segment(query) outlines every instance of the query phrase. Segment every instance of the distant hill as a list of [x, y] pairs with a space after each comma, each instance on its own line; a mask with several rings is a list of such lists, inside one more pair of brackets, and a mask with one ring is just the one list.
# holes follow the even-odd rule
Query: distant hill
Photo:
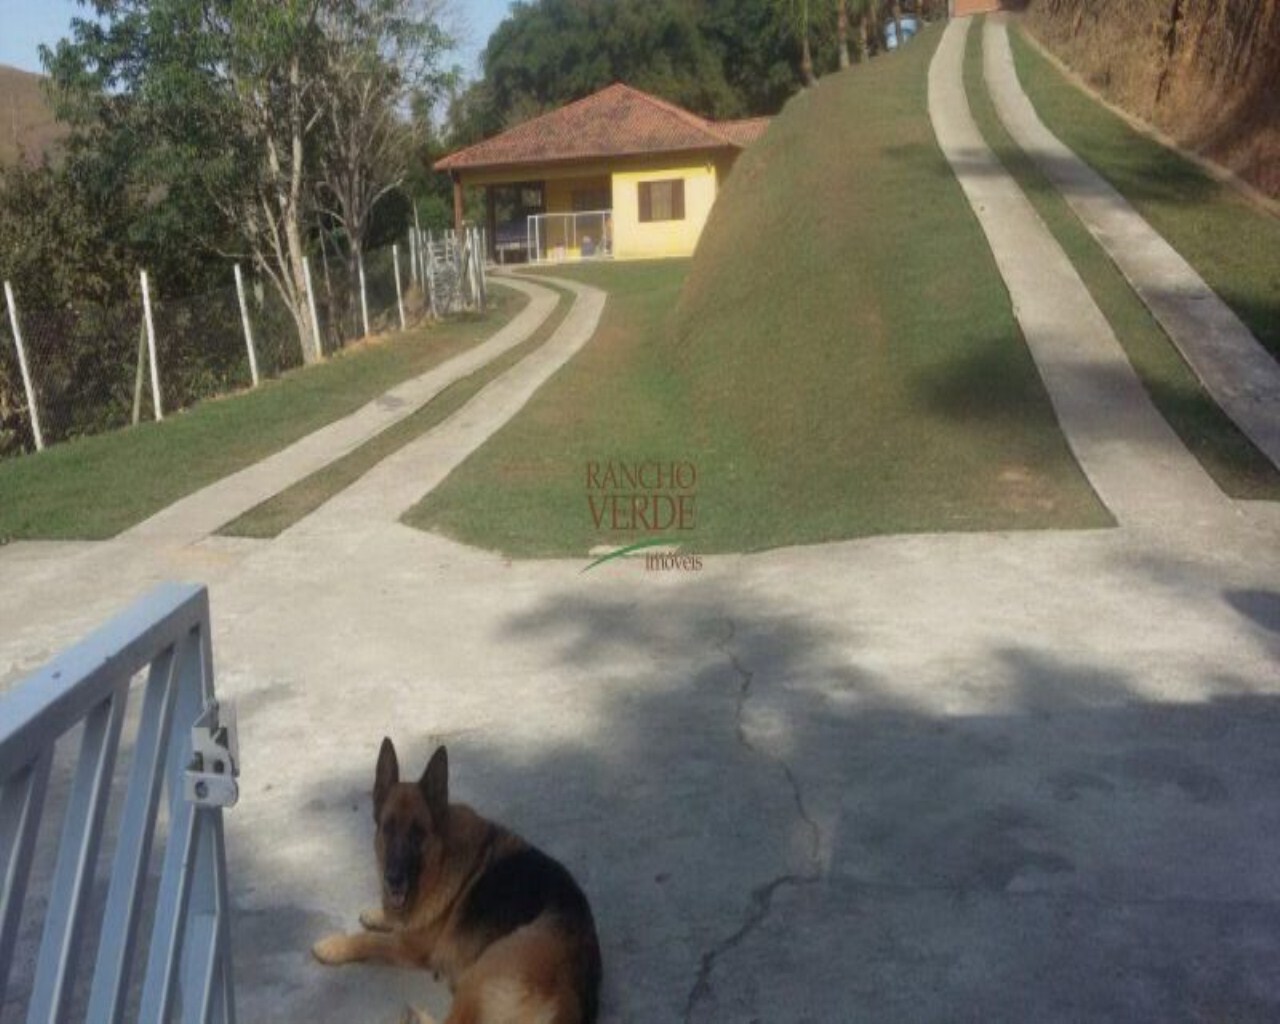
[[57, 123], [42, 89], [43, 76], [0, 64], [0, 165], [13, 163], [24, 155], [28, 162], [37, 163], [67, 135], [66, 127]]

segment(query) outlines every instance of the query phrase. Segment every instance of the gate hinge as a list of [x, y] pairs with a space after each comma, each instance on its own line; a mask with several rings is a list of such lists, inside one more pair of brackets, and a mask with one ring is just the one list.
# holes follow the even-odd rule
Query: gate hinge
[[234, 705], [222, 706], [215, 700], [209, 702], [192, 727], [192, 758], [185, 772], [184, 791], [187, 800], [201, 807], [233, 807], [238, 799], [238, 786], [235, 780], [239, 773], [238, 740]]

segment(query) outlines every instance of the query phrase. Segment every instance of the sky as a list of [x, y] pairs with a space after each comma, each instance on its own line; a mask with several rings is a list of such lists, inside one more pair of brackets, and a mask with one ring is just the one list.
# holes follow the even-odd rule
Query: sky
[[[70, 21], [73, 17], [86, 15], [88, 9], [72, 0], [0, 0], [0, 63], [31, 71], [42, 71], [38, 55], [38, 45], [42, 43], [52, 46], [69, 32]], [[452, 58], [470, 76], [478, 75], [478, 57], [491, 33], [505, 16], [511, 0], [454, 0], [454, 6], [463, 24], [464, 38], [459, 49]]]

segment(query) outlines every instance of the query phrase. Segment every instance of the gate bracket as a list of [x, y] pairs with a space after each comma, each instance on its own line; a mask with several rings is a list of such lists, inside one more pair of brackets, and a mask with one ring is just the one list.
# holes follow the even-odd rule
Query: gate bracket
[[232, 807], [238, 801], [238, 786], [235, 780], [239, 774], [238, 739], [235, 714], [233, 705], [222, 706], [215, 700], [209, 702], [192, 727], [192, 744], [193, 756], [184, 774], [184, 793], [186, 800], [202, 807]]

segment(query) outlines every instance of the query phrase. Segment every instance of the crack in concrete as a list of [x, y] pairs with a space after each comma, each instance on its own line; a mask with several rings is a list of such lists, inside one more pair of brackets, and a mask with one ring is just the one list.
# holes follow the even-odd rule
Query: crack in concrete
[[803, 873], [789, 872], [778, 876], [752, 890], [750, 903], [743, 921], [733, 933], [702, 955], [698, 974], [686, 1000], [683, 1017], [686, 1024], [692, 1021], [695, 1007], [712, 992], [711, 976], [718, 960], [741, 943], [763, 923], [771, 911], [774, 894], [783, 886], [804, 886], [816, 883], [821, 878], [821, 828], [808, 811], [798, 779], [788, 762], [753, 743], [747, 733], [743, 719], [747, 703], [751, 697], [755, 673], [746, 667], [730, 647], [736, 636], [736, 624], [728, 619], [728, 633], [714, 645], [725, 657], [740, 680], [735, 707], [735, 734], [741, 746], [755, 755], [775, 763], [779, 767], [789, 786], [797, 815], [809, 834], [809, 870]]

